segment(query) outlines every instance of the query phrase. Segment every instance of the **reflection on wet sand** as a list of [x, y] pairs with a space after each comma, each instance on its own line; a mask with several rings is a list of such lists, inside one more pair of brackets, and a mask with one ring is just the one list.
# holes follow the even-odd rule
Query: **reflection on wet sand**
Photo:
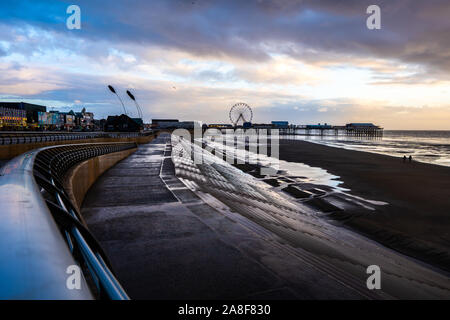
[[[441, 273], [350, 231], [330, 223], [323, 215], [333, 214], [332, 206], [346, 211], [345, 205], [374, 205], [366, 200], [333, 190], [330, 186], [319, 187], [313, 184], [306, 190], [311, 194], [307, 197], [296, 197], [294, 191], [282, 190], [284, 183], [302, 192], [306, 184], [301, 181], [301, 176], [291, 176], [260, 177], [250, 169], [245, 172], [203, 149], [177, 137], [172, 137], [173, 152], [172, 156], [177, 176], [182, 178], [188, 187], [198, 193], [213, 196], [216, 200], [217, 209], [226, 208], [263, 227], [267, 232], [275, 234], [282, 240], [279, 244], [302, 256], [312, 264], [348, 285], [370, 294], [376, 294], [364, 288], [367, 279], [366, 268], [370, 265], [379, 265], [383, 273], [382, 292], [377, 292], [378, 298], [450, 298], [450, 281], [447, 275]], [[194, 164], [192, 156], [188, 151], [192, 149], [194, 153], [201, 153], [207, 163]], [[271, 179], [272, 185], [263, 179]], [[332, 200], [323, 201], [327, 197]], [[326, 203], [328, 208], [322, 208]]]

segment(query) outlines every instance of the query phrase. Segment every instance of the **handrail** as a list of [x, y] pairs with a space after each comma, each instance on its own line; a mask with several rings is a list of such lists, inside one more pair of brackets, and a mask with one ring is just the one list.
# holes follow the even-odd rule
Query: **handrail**
[[[32, 150], [13, 159], [0, 169], [0, 273], [2, 277], [0, 288], [0, 299], [91, 299], [96, 298], [119, 299], [128, 299], [127, 295], [115, 277], [107, 258], [100, 246], [82, 222], [81, 216], [69, 198], [61, 183], [68, 170], [76, 164], [90, 158], [105, 154], [126, 150], [137, 147], [136, 143], [91, 143], [54, 146]], [[65, 285], [71, 274], [67, 274], [68, 266], [79, 266], [82, 271], [81, 289], [70, 289]]]
[[52, 141], [79, 140], [84, 139], [107, 138], [131, 138], [151, 135], [155, 132], [150, 131], [146, 132], [67, 132], [59, 131], [51, 132], [53, 131], [39, 132], [0, 132], [0, 145], [21, 144], [41, 142]]

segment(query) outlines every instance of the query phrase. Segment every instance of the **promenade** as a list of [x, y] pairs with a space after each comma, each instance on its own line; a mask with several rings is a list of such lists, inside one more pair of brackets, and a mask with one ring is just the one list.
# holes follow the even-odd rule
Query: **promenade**
[[264, 299], [354, 299], [371, 297], [343, 284], [280, 245], [284, 241], [255, 223], [237, 214], [220, 212], [202, 200], [176, 177], [171, 158], [170, 135], [163, 134], [148, 144], [140, 145], [138, 151], [105, 173], [89, 191], [81, 210], [90, 229], [100, 242], [110, 259], [120, 282], [132, 299], [232, 299], [239, 298]]

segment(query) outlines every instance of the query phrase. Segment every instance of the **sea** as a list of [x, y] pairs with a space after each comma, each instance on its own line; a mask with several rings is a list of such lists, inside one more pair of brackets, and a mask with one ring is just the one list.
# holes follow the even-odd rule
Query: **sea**
[[397, 157], [412, 156], [413, 160], [443, 166], [450, 166], [450, 131], [430, 131], [408, 130], [385, 130], [383, 136], [374, 138], [364, 137], [354, 137], [343, 135], [298, 135], [286, 136], [285, 139], [295, 139], [307, 141], [340, 148], [383, 154]]

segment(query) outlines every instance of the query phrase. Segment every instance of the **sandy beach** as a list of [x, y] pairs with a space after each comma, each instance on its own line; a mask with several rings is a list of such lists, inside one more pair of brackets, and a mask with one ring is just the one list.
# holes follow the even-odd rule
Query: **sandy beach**
[[344, 183], [343, 187], [351, 189], [351, 194], [374, 200], [388, 202], [388, 205], [377, 207], [376, 211], [366, 211], [362, 208], [351, 212], [336, 212], [330, 216], [337, 221], [341, 221], [344, 225], [369, 237], [391, 248], [450, 272], [450, 168], [412, 161], [404, 163], [403, 159], [379, 154], [348, 150], [297, 140], [280, 140], [280, 160], [304, 163], [308, 165], [325, 169], [332, 174], [339, 176]]

